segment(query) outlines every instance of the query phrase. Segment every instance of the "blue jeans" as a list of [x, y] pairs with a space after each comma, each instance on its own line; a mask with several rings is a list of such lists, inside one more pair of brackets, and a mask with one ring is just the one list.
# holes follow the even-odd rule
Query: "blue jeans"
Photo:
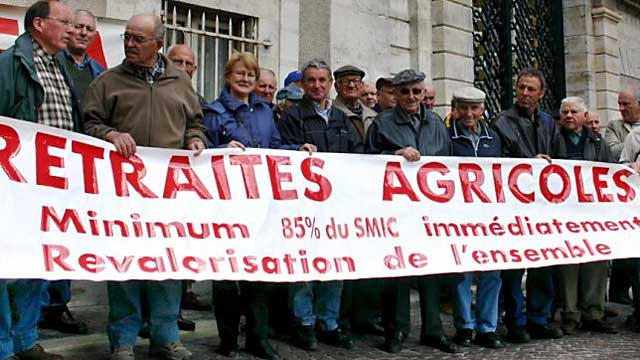
[[504, 299], [505, 321], [506, 328], [522, 327], [528, 324], [546, 325], [550, 313], [554, 297], [553, 283], [552, 274], [554, 267], [545, 267], [541, 268], [534, 268], [528, 269], [526, 285], [527, 298], [526, 299], [526, 315], [525, 312], [525, 301], [521, 284], [525, 269], [509, 270], [503, 270], [501, 273], [503, 284], [502, 286]]
[[160, 346], [177, 341], [179, 337], [177, 324], [180, 308], [181, 292], [182, 286], [180, 280], [151, 281], [138, 280], [120, 282], [108, 281], [109, 314], [107, 328], [107, 332], [112, 349], [116, 347], [132, 346], [136, 344], [137, 335], [143, 324], [142, 304], [145, 300], [149, 313], [150, 337], [153, 345]]
[[475, 330], [480, 333], [495, 332], [497, 327], [498, 313], [498, 302], [501, 285], [500, 271], [489, 271], [485, 272], [478, 272], [478, 280], [476, 298], [476, 314], [472, 313], [471, 304], [472, 300], [471, 287], [474, 276], [474, 273], [467, 273], [461, 274], [460, 280], [456, 285], [455, 289], [456, 295], [456, 306], [454, 316], [454, 324], [456, 329], [464, 329]]
[[342, 281], [334, 281], [318, 282], [302, 282], [291, 284], [291, 289], [293, 293], [293, 311], [298, 323], [304, 326], [315, 326], [316, 319], [320, 320], [324, 331], [332, 331], [338, 328], [338, 320], [340, 313], [340, 305], [342, 289]]
[[0, 359], [4, 359], [16, 353], [27, 350], [34, 346], [38, 340], [38, 336], [37, 323], [39, 319], [41, 308], [47, 301], [45, 289], [46, 283], [44, 280], [34, 279], [22, 279], [20, 280], [0, 280]]

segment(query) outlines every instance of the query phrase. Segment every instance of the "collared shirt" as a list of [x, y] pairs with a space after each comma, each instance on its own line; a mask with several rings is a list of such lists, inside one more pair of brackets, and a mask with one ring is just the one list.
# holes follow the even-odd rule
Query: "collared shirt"
[[141, 78], [146, 80], [150, 84], [148, 85], [153, 85], [155, 81], [157, 81], [164, 73], [166, 69], [166, 66], [162, 58], [163, 57], [158, 56], [156, 63], [151, 67], [145, 67], [131, 64], [136, 70], [136, 75]]
[[573, 145], [578, 145], [579, 141], [580, 142], [582, 135], [582, 129], [579, 130], [575, 132], [571, 132], [567, 134], [568, 139], [569, 139]]
[[74, 65], [78, 70], [84, 70], [90, 64], [90, 60], [89, 56], [85, 55], [82, 61], [78, 64], [68, 50], [64, 50], [64, 53], [67, 59], [71, 61], [69, 62]]
[[60, 69], [60, 66], [55, 56], [48, 54], [34, 39], [33, 44], [34, 53], [33, 58], [36, 72], [44, 91], [44, 96], [43, 101], [38, 110], [38, 123], [63, 129], [69, 130], [73, 130], [74, 125], [73, 120], [72, 96], [70, 90]]
[[460, 130], [461, 129], [464, 136], [468, 138], [472, 141], [474, 147], [476, 147], [480, 139], [480, 134], [481, 136], [482, 129], [479, 123], [478, 123], [474, 129], [470, 130], [464, 126], [460, 126]]
[[328, 123], [330, 115], [331, 115], [332, 103], [331, 99], [327, 99], [327, 105], [325, 109], [322, 109], [319, 102], [317, 102], [313, 101], [315, 112], [320, 116]]

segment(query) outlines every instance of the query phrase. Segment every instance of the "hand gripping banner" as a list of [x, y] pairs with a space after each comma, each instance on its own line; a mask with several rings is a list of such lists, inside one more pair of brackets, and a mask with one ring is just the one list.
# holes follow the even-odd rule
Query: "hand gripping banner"
[[246, 151], [224, 149], [208, 150], [195, 157], [188, 151], [139, 147], [136, 155], [126, 159], [117, 154], [111, 144], [83, 135], [0, 117], [0, 177], [2, 213], [0, 217], [0, 278], [24, 278], [114, 280], [137, 279], [214, 279], [274, 281], [300, 281], [390, 277], [483, 270], [538, 267], [619, 258], [640, 257], [638, 204], [639, 178], [623, 165], [559, 160], [434, 157], [425, 157], [413, 164], [397, 156], [314, 153], [250, 149]]

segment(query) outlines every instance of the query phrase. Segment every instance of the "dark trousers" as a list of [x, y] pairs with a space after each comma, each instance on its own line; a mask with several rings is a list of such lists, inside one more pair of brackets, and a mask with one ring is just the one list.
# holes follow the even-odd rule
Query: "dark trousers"
[[[392, 278], [384, 279], [384, 283], [382, 309], [383, 325], [385, 329], [385, 337], [394, 337], [396, 333], [409, 334], [410, 324], [410, 289], [411, 277], [403, 277], [401, 278]], [[421, 337], [430, 336], [440, 336], [445, 335], [440, 317], [440, 303], [441, 289], [448, 284], [449, 280], [448, 275], [430, 275], [428, 276], [422, 276], [417, 278], [420, 299], [421, 321]]]
[[631, 286], [631, 279], [635, 270], [636, 266], [634, 263], [638, 261], [635, 259], [614, 259], [612, 262], [608, 295], [609, 295], [609, 299], [622, 297], [627, 299], [629, 287]]
[[632, 291], [632, 298], [634, 311], [633, 314], [636, 320], [640, 320], [640, 259], [626, 259], [630, 261], [630, 279]]
[[526, 285], [526, 289], [527, 297], [525, 302], [521, 284], [525, 269], [507, 270], [501, 271], [505, 316], [505, 323], [507, 328], [522, 327], [529, 323], [543, 325], [547, 323], [553, 302], [554, 296], [554, 289], [552, 275], [555, 267], [545, 267], [528, 269]]
[[381, 279], [364, 279], [358, 280], [344, 281], [341, 299], [339, 324], [342, 329], [361, 328], [365, 328], [378, 322], [381, 316], [383, 285], [384, 281]]
[[268, 302], [269, 291], [271, 286], [271, 283], [238, 281], [213, 281], [212, 285], [213, 293], [213, 303], [219, 335], [222, 342], [228, 341], [232, 342], [236, 342], [239, 334], [239, 325], [241, 314], [245, 312], [247, 323], [247, 338], [260, 339], [266, 339], [268, 335], [268, 315], [269, 311]]

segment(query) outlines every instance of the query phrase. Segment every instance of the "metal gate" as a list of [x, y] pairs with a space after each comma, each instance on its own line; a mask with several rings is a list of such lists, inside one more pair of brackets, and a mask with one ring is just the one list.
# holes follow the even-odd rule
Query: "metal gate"
[[518, 71], [528, 67], [539, 68], [544, 74], [547, 82], [545, 96], [542, 101], [541, 108], [549, 112], [558, 109], [560, 101], [566, 95], [564, 63], [564, 46], [562, 20], [562, 2], [555, 0], [473, 0], [475, 86], [486, 92], [487, 96], [486, 105], [490, 120], [502, 110], [509, 108], [513, 103], [515, 95], [514, 88]]

